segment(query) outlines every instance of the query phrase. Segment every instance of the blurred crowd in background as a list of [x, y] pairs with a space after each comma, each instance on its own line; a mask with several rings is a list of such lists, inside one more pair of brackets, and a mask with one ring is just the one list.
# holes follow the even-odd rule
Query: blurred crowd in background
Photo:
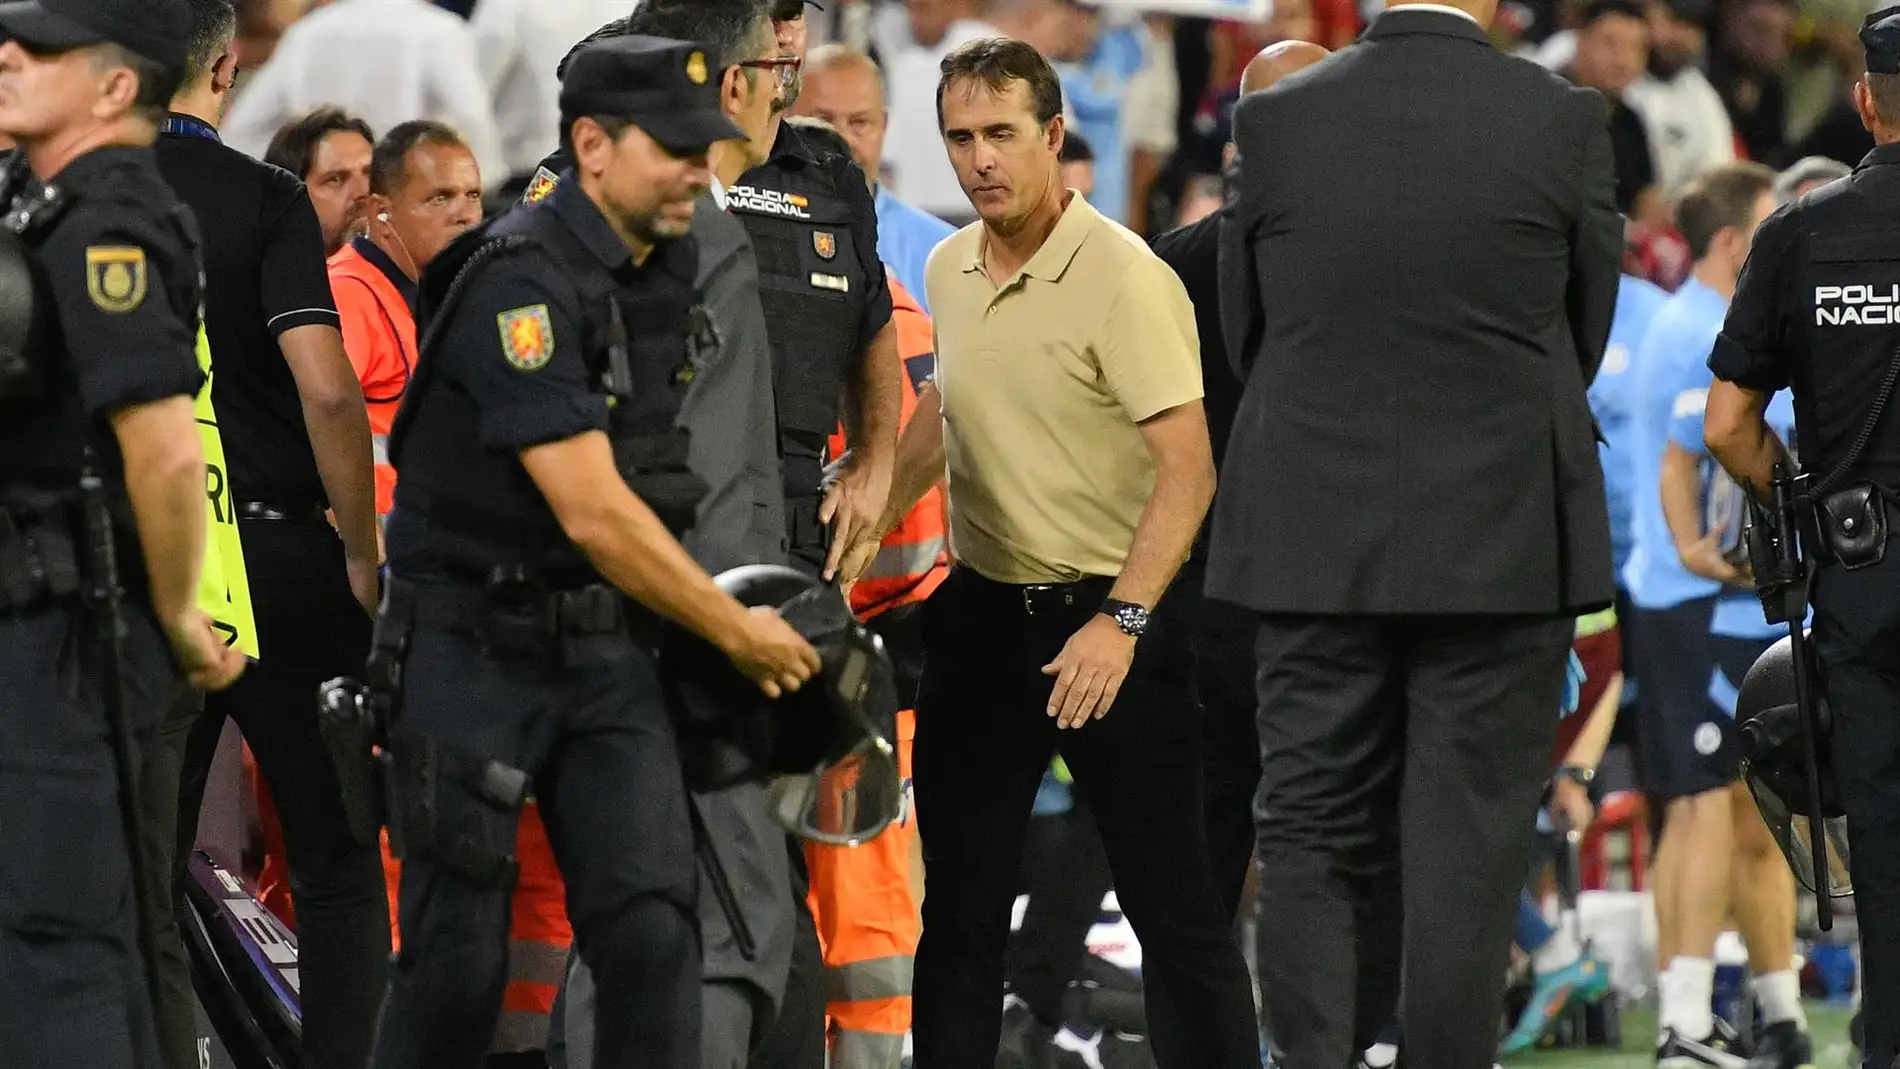
[[[835, 40], [871, 54], [880, 64], [887, 116], [872, 112], [842, 132], [873, 143], [883, 185], [904, 201], [953, 223], [967, 221], [968, 206], [937, 138], [934, 98], [938, 61], [961, 42], [1000, 33], [1026, 40], [1059, 63], [1071, 120], [1096, 155], [1094, 203], [1109, 215], [1148, 236], [1201, 216], [1220, 204], [1222, 152], [1243, 66], [1265, 44], [1298, 38], [1336, 49], [1352, 40], [1382, 5], [1380, 0], [1276, 0], [1265, 20], [1246, 22], [1143, 13], [1137, 2], [1071, 0], [831, 0], [806, 16], [814, 45]], [[1723, 162], [1741, 157], [1784, 168], [1808, 156], [1855, 164], [1872, 145], [1853, 110], [1848, 91], [1863, 62], [1855, 30], [1874, 5], [1865, 0], [1651, 0], [1585, 4], [1577, 0], [1506, 0], [1490, 31], [1496, 42], [1613, 98], [1620, 203], [1630, 218], [1630, 271], [1673, 290], [1687, 270], [1687, 252], [1672, 224], [1670, 203], [1692, 178]], [[463, 132], [492, 194], [521, 188], [556, 140], [555, 66], [577, 39], [635, 6], [625, 0], [239, 0], [241, 78], [225, 132], [231, 145], [260, 156], [283, 122], [320, 104], [334, 104], [366, 120], [377, 133], [409, 119], [437, 119]]]

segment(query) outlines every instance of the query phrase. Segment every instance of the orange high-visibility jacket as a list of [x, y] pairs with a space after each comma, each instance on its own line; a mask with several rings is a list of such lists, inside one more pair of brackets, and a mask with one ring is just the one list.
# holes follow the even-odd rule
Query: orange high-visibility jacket
[[[917, 889], [912, 878], [914, 815], [907, 809], [903, 817], [870, 842], [852, 848], [809, 843], [805, 846], [811, 879], [810, 903], [822, 945], [827, 973], [828, 1010], [833, 1026], [831, 1069], [892, 1069], [900, 1063], [903, 1040], [910, 1027], [913, 962], [921, 931]], [[852, 591], [853, 609], [864, 619], [925, 598], [941, 583], [948, 570], [944, 501], [941, 489], [933, 489], [884, 540], [877, 556]], [[921, 388], [934, 374], [934, 340], [931, 320], [893, 277], [890, 282], [900, 356], [905, 364], [902, 422], [908, 423]], [[909, 784], [914, 712], [899, 712], [897, 745], [901, 778]], [[832, 455], [843, 453], [842, 433], [832, 441]]]
[[387, 456], [387, 438], [416, 362], [418, 341], [415, 321], [408, 304], [384, 272], [348, 244], [328, 260], [330, 282], [341, 323], [345, 348], [362, 386], [371, 426], [375, 457], [376, 504], [378, 515], [386, 517], [392, 506], [395, 474]]
[[[865, 619], [929, 597], [948, 573], [946, 500], [941, 486], [933, 487], [883, 540], [878, 553], [851, 590], [852, 608]], [[907, 425], [916, 407], [919, 390], [934, 377], [934, 335], [931, 319], [894, 277], [889, 279], [900, 358], [905, 368], [900, 425]], [[847, 445], [841, 429], [830, 440], [830, 455], [841, 456]]]

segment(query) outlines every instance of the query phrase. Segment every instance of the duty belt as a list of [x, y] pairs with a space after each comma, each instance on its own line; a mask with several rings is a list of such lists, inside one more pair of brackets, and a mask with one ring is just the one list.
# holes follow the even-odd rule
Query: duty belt
[[[629, 601], [612, 587], [597, 584], [577, 589], [545, 592], [546, 602], [536, 608], [543, 613], [549, 635], [572, 637], [613, 633], [628, 625], [634, 618]], [[494, 596], [488, 588], [456, 584], [414, 583], [413, 623], [414, 628], [466, 634], [478, 632], [484, 619], [495, 611]]]
[[46, 602], [79, 594], [82, 584], [77, 542], [70, 518], [58, 510], [23, 512], [0, 507], [0, 613], [18, 613]]

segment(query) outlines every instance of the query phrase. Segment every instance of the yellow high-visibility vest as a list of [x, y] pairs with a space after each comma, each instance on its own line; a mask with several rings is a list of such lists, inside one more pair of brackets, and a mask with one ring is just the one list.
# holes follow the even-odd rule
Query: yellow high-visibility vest
[[239, 530], [235, 514], [235, 497], [230, 484], [223, 446], [212, 398], [212, 360], [208, 340], [201, 323], [197, 334], [196, 357], [206, 380], [195, 401], [195, 415], [206, 460], [206, 486], [208, 525], [205, 560], [199, 587], [199, 607], [209, 615], [226, 642], [254, 660], [261, 657]]

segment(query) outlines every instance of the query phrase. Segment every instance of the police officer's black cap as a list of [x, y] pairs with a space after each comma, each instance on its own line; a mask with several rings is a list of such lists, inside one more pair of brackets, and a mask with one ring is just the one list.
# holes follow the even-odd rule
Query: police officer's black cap
[[1900, 74], [1900, 6], [1893, 6], [1873, 13], [1866, 18], [1859, 32], [1859, 37], [1865, 51], [1866, 71], [1872, 74]]
[[618, 117], [632, 122], [668, 150], [680, 154], [706, 149], [715, 142], [745, 138], [745, 134], [724, 115], [720, 105], [720, 70], [711, 66], [706, 49], [690, 42], [640, 35], [622, 35], [590, 43], [572, 55], [559, 99], [564, 114]]
[[116, 44], [175, 73], [184, 70], [190, 58], [191, 15], [183, 0], [8, 0], [0, 3], [0, 38], [13, 39], [32, 50], [54, 52], [108, 43]]
[[804, 7], [808, 5], [821, 11], [825, 10], [823, 6], [815, 0], [774, 0], [771, 6], [771, 16], [774, 21], [784, 21], [802, 17]]

